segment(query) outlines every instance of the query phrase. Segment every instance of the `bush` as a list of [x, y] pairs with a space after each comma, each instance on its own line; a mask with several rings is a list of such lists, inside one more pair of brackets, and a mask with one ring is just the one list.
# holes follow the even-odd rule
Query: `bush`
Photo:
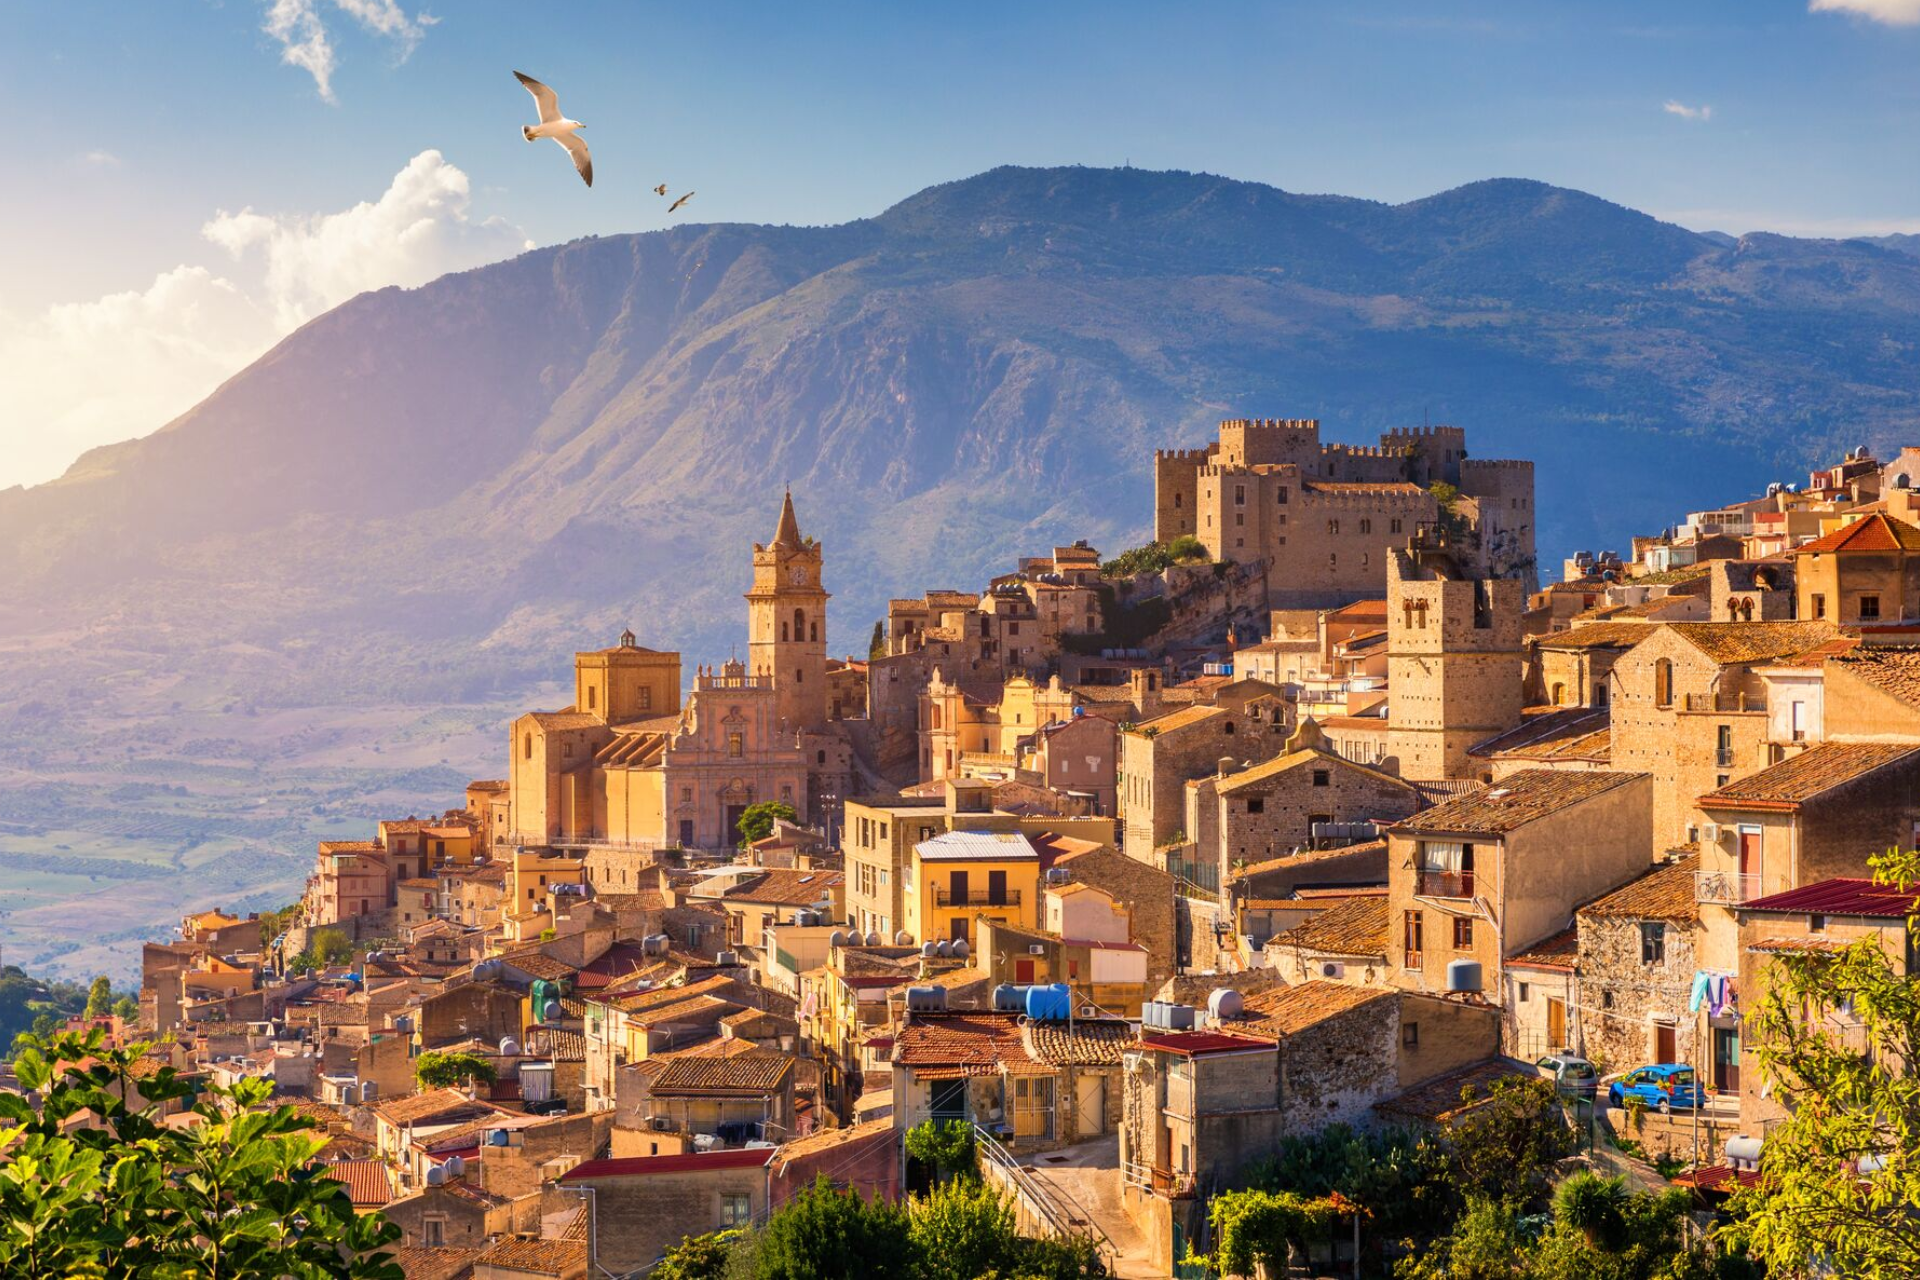
[[461, 1086], [471, 1080], [490, 1086], [497, 1080], [496, 1066], [487, 1059], [471, 1052], [447, 1051], [426, 1051], [416, 1059], [416, 1077], [422, 1089], [427, 1090]]
[[866, 1202], [856, 1192], [836, 1190], [823, 1176], [770, 1219], [754, 1241], [752, 1277], [756, 1280], [885, 1280], [914, 1274], [916, 1261], [910, 1237], [910, 1223], [905, 1210], [882, 1201]]
[[914, 1200], [910, 1208], [910, 1239], [919, 1253], [924, 1280], [974, 1280], [1010, 1269], [1020, 1251], [1012, 1207], [1000, 1192], [976, 1178], [941, 1183], [926, 1197]]
[[973, 1127], [965, 1121], [937, 1121], [927, 1120], [908, 1131], [904, 1143], [906, 1155], [933, 1169], [937, 1179], [965, 1176], [978, 1177], [976, 1146]]
[[743, 844], [750, 844], [771, 835], [776, 821], [796, 822], [797, 814], [793, 807], [783, 802], [774, 801], [757, 803], [746, 807], [738, 821], [737, 829]]

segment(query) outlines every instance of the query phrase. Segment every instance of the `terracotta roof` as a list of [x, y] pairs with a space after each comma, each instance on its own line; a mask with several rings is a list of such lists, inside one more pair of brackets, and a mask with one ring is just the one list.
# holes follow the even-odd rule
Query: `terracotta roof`
[[726, 902], [745, 902], [802, 907], [833, 896], [833, 890], [844, 884], [844, 875], [839, 872], [791, 869], [770, 869], [739, 887], [723, 894]]
[[574, 978], [578, 971], [576, 967], [553, 958], [536, 948], [516, 953], [509, 953], [499, 957], [505, 964], [536, 979], [562, 980]]
[[1735, 623], [1721, 622], [1684, 622], [1667, 624], [1671, 631], [1722, 665], [1762, 662], [1800, 654], [1833, 639], [1840, 633], [1831, 624], [1821, 621]]
[[1920, 706], [1920, 648], [1871, 646], [1858, 648], [1832, 659], [1834, 667], [1858, 678], [1902, 701]]
[[1830, 533], [1794, 548], [1791, 554], [1798, 556], [1832, 553], [1867, 553], [1897, 551], [1913, 552], [1920, 551], [1920, 528], [1877, 511], [1853, 521]]
[[458, 1280], [471, 1274], [472, 1263], [482, 1251], [478, 1248], [464, 1247], [392, 1246], [386, 1250], [394, 1263], [400, 1267], [406, 1280]]
[[1757, 809], [1791, 811], [1810, 800], [1865, 775], [1897, 763], [1920, 752], [1920, 743], [1857, 743], [1825, 742], [1700, 797], [1697, 803], [1704, 808]]
[[659, 889], [620, 893], [599, 893], [591, 900], [613, 912], [660, 910], [665, 908], [665, 898]]
[[1650, 870], [1623, 886], [1579, 908], [1578, 915], [1606, 918], [1656, 919], [1684, 923], [1696, 922], [1699, 917], [1696, 903], [1695, 874], [1699, 866], [1698, 855], [1688, 855], [1673, 862]]
[[1908, 915], [1920, 901], [1920, 891], [1898, 889], [1857, 878], [1834, 878], [1751, 901], [1742, 905], [1741, 910], [1771, 913], [1797, 913], [1899, 918]]
[[1468, 753], [1475, 756], [1502, 756], [1512, 759], [1539, 760], [1596, 760], [1604, 762], [1610, 759], [1610, 720], [1607, 708], [1573, 707], [1530, 708], [1522, 724], [1474, 745]]
[[1003, 1067], [1026, 1068], [1037, 1065], [1024, 1046], [1018, 1014], [973, 1013], [918, 1014], [896, 1032], [892, 1061], [927, 1079], [933, 1069], [950, 1068], [963, 1075], [993, 1074]]
[[731, 1092], [762, 1093], [780, 1088], [792, 1071], [794, 1059], [788, 1056], [760, 1053], [751, 1053], [723, 1058], [680, 1058], [670, 1061], [648, 1087], [653, 1094], [687, 1092]]
[[319, 1176], [341, 1182], [346, 1186], [352, 1203], [357, 1207], [383, 1207], [394, 1199], [391, 1177], [386, 1165], [381, 1160], [345, 1160], [324, 1166]]
[[378, 1102], [373, 1109], [375, 1114], [395, 1125], [417, 1124], [443, 1117], [457, 1117], [468, 1111], [477, 1114], [495, 1110], [486, 1103], [475, 1101], [458, 1089], [446, 1088]]
[[1569, 928], [1540, 941], [1507, 958], [1506, 966], [1572, 971], [1577, 957], [1577, 930]]
[[1672, 1180], [1673, 1185], [1688, 1187], [1704, 1192], [1729, 1193], [1743, 1187], [1755, 1187], [1759, 1185], [1761, 1176], [1758, 1170], [1735, 1170], [1728, 1166], [1717, 1165], [1679, 1173]]
[[1353, 897], [1317, 914], [1307, 921], [1269, 939], [1268, 946], [1294, 947], [1323, 954], [1346, 956], [1383, 956], [1387, 953], [1389, 927], [1387, 900], [1380, 896]]
[[1745, 949], [1750, 953], [1773, 954], [1836, 954], [1846, 951], [1851, 944], [1835, 939], [1819, 939], [1807, 937], [1778, 937], [1752, 943]]
[[1329, 621], [1334, 621], [1363, 623], [1374, 622], [1383, 624], [1387, 621], [1388, 605], [1386, 598], [1357, 601], [1328, 612], [1325, 616]]
[[534, 1275], [558, 1277], [584, 1273], [587, 1265], [587, 1245], [584, 1241], [508, 1237], [484, 1250], [475, 1261], [477, 1266], [497, 1267]]
[[1236, 881], [1248, 879], [1269, 872], [1295, 870], [1313, 865], [1319, 862], [1336, 860], [1343, 856], [1378, 850], [1384, 852], [1387, 843], [1383, 838], [1354, 844], [1304, 852], [1250, 863], [1235, 870], [1232, 878]]
[[1309, 765], [1355, 771], [1377, 782], [1383, 781], [1412, 792], [1412, 786], [1395, 776], [1376, 769], [1349, 761], [1331, 752], [1308, 748], [1275, 757], [1232, 774], [1218, 781], [1217, 790], [1220, 794], [1230, 794], [1250, 786], [1271, 780], [1281, 774]]
[[556, 712], [534, 712], [528, 713], [543, 729], [566, 730], [597, 727], [603, 724], [598, 716], [569, 709]]
[[1272, 1041], [1234, 1034], [1208, 1031], [1180, 1031], [1143, 1035], [1139, 1043], [1142, 1048], [1177, 1054], [1186, 1057], [1202, 1056], [1215, 1053], [1263, 1050], [1271, 1052], [1275, 1046]]
[[583, 1061], [586, 1056], [586, 1040], [581, 1032], [559, 1027], [536, 1026], [528, 1029], [525, 1037], [524, 1048], [527, 1055], [546, 1058], [556, 1061]]
[[812, 1133], [782, 1145], [778, 1149], [776, 1157], [783, 1167], [794, 1161], [837, 1150], [843, 1147], [891, 1134], [894, 1127], [891, 1117], [857, 1123], [849, 1127], [817, 1130]]
[[1331, 1018], [1383, 999], [1397, 999], [1397, 994], [1388, 989], [1316, 980], [1296, 985], [1274, 988], [1245, 997], [1243, 1018], [1222, 1028], [1233, 1033], [1275, 1040], [1294, 1035]]
[[1513, 1077], [1529, 1078], [1534, 1075], [1531, 1069], [1511, 1059], [1490, 1058], [1438, 1077], [1376, 1104], [1374, 1109], [1388, 1115], [1434, 1123], [1446, 1123], [1490, 1101], [1490, 1088], [1498, 1081]]
[[1419, 833], [1503, 834], [1560, 812], [1634, 781], [1647, 778], [1647, 774], [1603, 771], [1567, 771], [1532, 769], [1516, 772], [1484, 791], [1454, 799], [1408, 818], [1393, 830]]
[[698, 1152], [661, 1156], [614, 1158], [585, 1161], [561, 1176], [560, 1183], [616, 1176], [637, 1176], [764, 1167], [775, 1155], [775, 1148], [742, 1148], [702, 1153]]
[[1576, 650], [1602, 648], [1627, 649], [1640, 642], [1653, 633], [1645, 623], [1594, 622], [1572, 627], [1567, 630], [1539, 638], [1535, 643], [1538, 648], [1561, 650]]
[[1137, 736], [1145, 736], [1148, 730], [1155, 730], [1155, 736], [1189, 727], [1217, 717], [1224, 718], [1231, 715], [1226, 709], [1210, 705], [1197, 705], [1188, 707], [1144, 721], [1134, 727], [1130, 732]]
[[1055, 1066], [1118, 1065], [1122, 1062], [1124, 1049], [1133, 1043], [1132, 1025], [1121, 1019], [1076, 1020], [1072, 1026], [1057, 1022], [1029, 1022], [1024, 1029], [1025, 1043], [1030, 1054], [1039, 1061]]

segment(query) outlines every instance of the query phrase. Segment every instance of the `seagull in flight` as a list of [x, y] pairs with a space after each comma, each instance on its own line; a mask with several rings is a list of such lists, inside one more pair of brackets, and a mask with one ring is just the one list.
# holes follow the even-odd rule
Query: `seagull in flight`
[[677, 198], [670, 206], [668, 210], [669, 214], [675, 212], [697, 193], [690, 191], [685, 194]]
[[668, 190], [667, 184], [662, 183], [652, 189], [655, 195], [664, 197]]
[[515, 77], [531, 93], [538, 107], [540, 124], [522, 127], [523, 137], [530, 142], [540, 138], [551, 138], [568, 151], [578, 172], [587, 186], [591, 187], [593, 178], [591, 157], [587, 145], [576, 132], [585, 127], [581, 122], [561, 116], [555, 92], [546, 85], [516, 70]]

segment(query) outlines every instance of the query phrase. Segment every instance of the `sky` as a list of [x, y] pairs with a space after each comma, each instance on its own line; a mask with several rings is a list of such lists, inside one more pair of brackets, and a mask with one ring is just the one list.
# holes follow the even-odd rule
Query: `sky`
[[[0, 7], [0, 487], [51, 481], [86, 449], [154, 431], [307, 320], [367, 288], [411, 285], [540, 246], [697, 220], [824, 224], [870, 215], [923, 188], [1004, 164], [1083, 164], [1205, 171], [1286, 188], [1402, 202], [1487, 177], [1527, 177], [1578, 188], [1698, 229], [1844, 236], [1920, 229], [1920, 0], [1572, 0], [1210, 3], [727, 3], [300, 0], [64, 0]], [[595, 152], [595, 187], [586, 190], [552, 142], [525, 143], [518, 129], [537, 118], [512, 69], [549, 82]], [[672, 217], [654, 185], [696, 196]]]

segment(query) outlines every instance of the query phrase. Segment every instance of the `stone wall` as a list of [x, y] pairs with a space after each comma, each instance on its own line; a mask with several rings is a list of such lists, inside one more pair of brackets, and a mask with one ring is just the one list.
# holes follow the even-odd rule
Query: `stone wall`
[[1676, 1060], [1701, 1065], [1706, 1061], [1702, 1036], [1703, 1016], [1688, 1012], [1688, 999], [1697, 964], [1696, 943], [1698, 928], [1664, 922], [1664, 963], [1650, 965], [1643, 962], [1640, 920], [1582, 915], [1577, 921], [1579, 965], [1576, 986], [1583, 1054], [1607, 1072], [1623, 1071], [1655, 1060], [1655, 1025], [1664, 1022], [1674, 1026]]

